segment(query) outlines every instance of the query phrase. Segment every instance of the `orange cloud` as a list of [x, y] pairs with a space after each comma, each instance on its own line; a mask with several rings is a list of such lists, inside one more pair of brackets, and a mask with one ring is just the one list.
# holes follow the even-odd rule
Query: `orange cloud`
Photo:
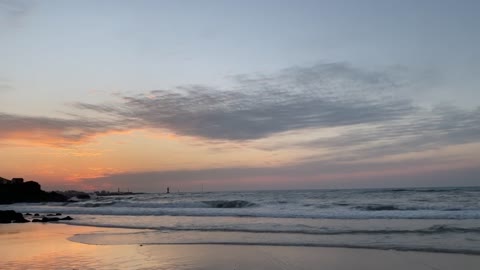
[[92, 140], [97, 136], [114, 133], [128, 132], [136, 127], [131, 121], [115, 121], [109, 120], [74, 118], [75, 119], [43, 117], [38, 117], [15, 115], [0, 113], [0, 125], [2, 128], [0, 134], [0, 141], [15, 144], [27, 144], [33, 146], [43, 146], [62, 147], [79, 144], [83, 144]]
[[73, 173], [69, 174], [66, 178], [66, 180], [73, 181], [84, 179], [93, 179], [107, 176], [112, 174], [116, 174], [123, 173], [124, 171], [113, 168], [95, 167], [90, 167], [88, 168], [83, 168], [81, 172]]
[[5, 132], [0, 132], [0, 139], [4, 145], [15, 146], [44, 146], [58, 148], [63, 148], [75, 145], [80, 145], [89, 143], [103, 136], [107, 136], [115, 134], [127, 134], [132, 132], [135, 130], [125, 130], [105, 131], [100, 133], [88, 134], [76, 137], [67, 137], [55, 130], [35, 130], [31, 131], [27, 130], [17, 130], [19, 131]]

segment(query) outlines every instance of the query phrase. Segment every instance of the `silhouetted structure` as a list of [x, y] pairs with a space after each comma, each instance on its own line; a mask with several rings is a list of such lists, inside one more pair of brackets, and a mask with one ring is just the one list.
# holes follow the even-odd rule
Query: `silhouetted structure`
[[12, 178], [11, 183], [14, 184], [22, 184], [24, 183], [24, 179], [22, 178]]
[[112, 192], [103, 190], [101, 191], [95, 191], [94, 193], [98, 196], [106, 196], [123, 195], [141, 194], [143, 194], [144, 193], [137, 192], [133, 192], [129, 191], [125, 192], [120, 192], [120, 190], [117, 192]]
[[169, 194], [170, 192], [170, 190], [168, 186], [167, 189], [166, 193]]

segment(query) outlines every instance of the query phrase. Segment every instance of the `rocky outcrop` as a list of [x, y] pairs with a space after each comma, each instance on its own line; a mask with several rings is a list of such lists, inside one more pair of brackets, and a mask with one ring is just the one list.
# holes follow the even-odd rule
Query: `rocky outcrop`
[[63, 218], [54, 217], [50, 218], [51, 217], [44, 217], [41, 219], [33, 219], [32, 222], [44, 222], [42, 223], [48, 222], [52, 222], [66, 220], [72, 220], [74, 219], [69, 216], [67, 216]]
[[25, 219], [21, 213], [18, 213], [12, 210], [8, 210], [4, 211], [0, 211], [0, 223], [24, 223], [29, 222], [29, 221]]
[[46, 192], [42, 190], [40, 184], [36, 182], [32, 181], [28, 181], [28, 182], [16, 184], [0, 184], [0, 204], [6, 204], [20, 202], [36, 202], [59, 201], [66, 201], [66, 197], [58, 193], [54, 192]]

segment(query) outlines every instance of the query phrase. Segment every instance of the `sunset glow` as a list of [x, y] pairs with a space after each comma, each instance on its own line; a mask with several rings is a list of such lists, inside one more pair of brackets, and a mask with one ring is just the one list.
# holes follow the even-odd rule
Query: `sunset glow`
[[[186, 191], [195, 191], [204, 186], [210, 190], [324, 188], [479, 185], [480, 161], [480, 55], [478, 51], [480, 44], [474, 9], [439, 4], [434, 13], [428, 5], [420, 4], [413, 9], [389, 7], [380, 2], [375, 5], [375, 13], [363, 5], [344, 7], [331, 2], [314, 1], [292, 8], [282, 1], [274, 4], [265, 1], [254, 6], [240, 3], [223, 4], [211, 2], [182, 6], [176, 2], [146, 1], [139, 5], [123, 0], [109, 6], [108, 1], [53, 2], [49, 1], [0, 1], [0, 153], [0, 177], [20, 177], [41, 182], [46, 189], [130, 189], [140, 191], [161, 191], [167, 186]], [[423, 13], [421, 22], [411, 15], [411, 10]], [[335, 24], [338, 16], [344, 17], [343, 24]], [[276, 16], [267, 12], [274, 5]], [[404, 40], [415, 40], [415, 44], [407, 44]]]

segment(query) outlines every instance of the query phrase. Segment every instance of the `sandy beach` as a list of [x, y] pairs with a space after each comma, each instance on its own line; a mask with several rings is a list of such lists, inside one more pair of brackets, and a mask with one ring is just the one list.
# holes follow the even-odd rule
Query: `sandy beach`
[[76, 226], [61, 224], [5, 224], [0, 226], [0, 254], [2, 254], [2, 269], [207, 269], [214, 270], [219, 269], [334, 269], [338, 270], [347, 269], [426, 269], [451, 269], [476, 270], [480, 264], [480, 256], [470, 255], [432, 253], [336, 248], [302, 247], [221, 245], [91, 245], [70, 241], [69, 238], [76, 234], [107, 232], [111, 233], [128, 231], [133, 232], [139, 230], [120, 229]]

